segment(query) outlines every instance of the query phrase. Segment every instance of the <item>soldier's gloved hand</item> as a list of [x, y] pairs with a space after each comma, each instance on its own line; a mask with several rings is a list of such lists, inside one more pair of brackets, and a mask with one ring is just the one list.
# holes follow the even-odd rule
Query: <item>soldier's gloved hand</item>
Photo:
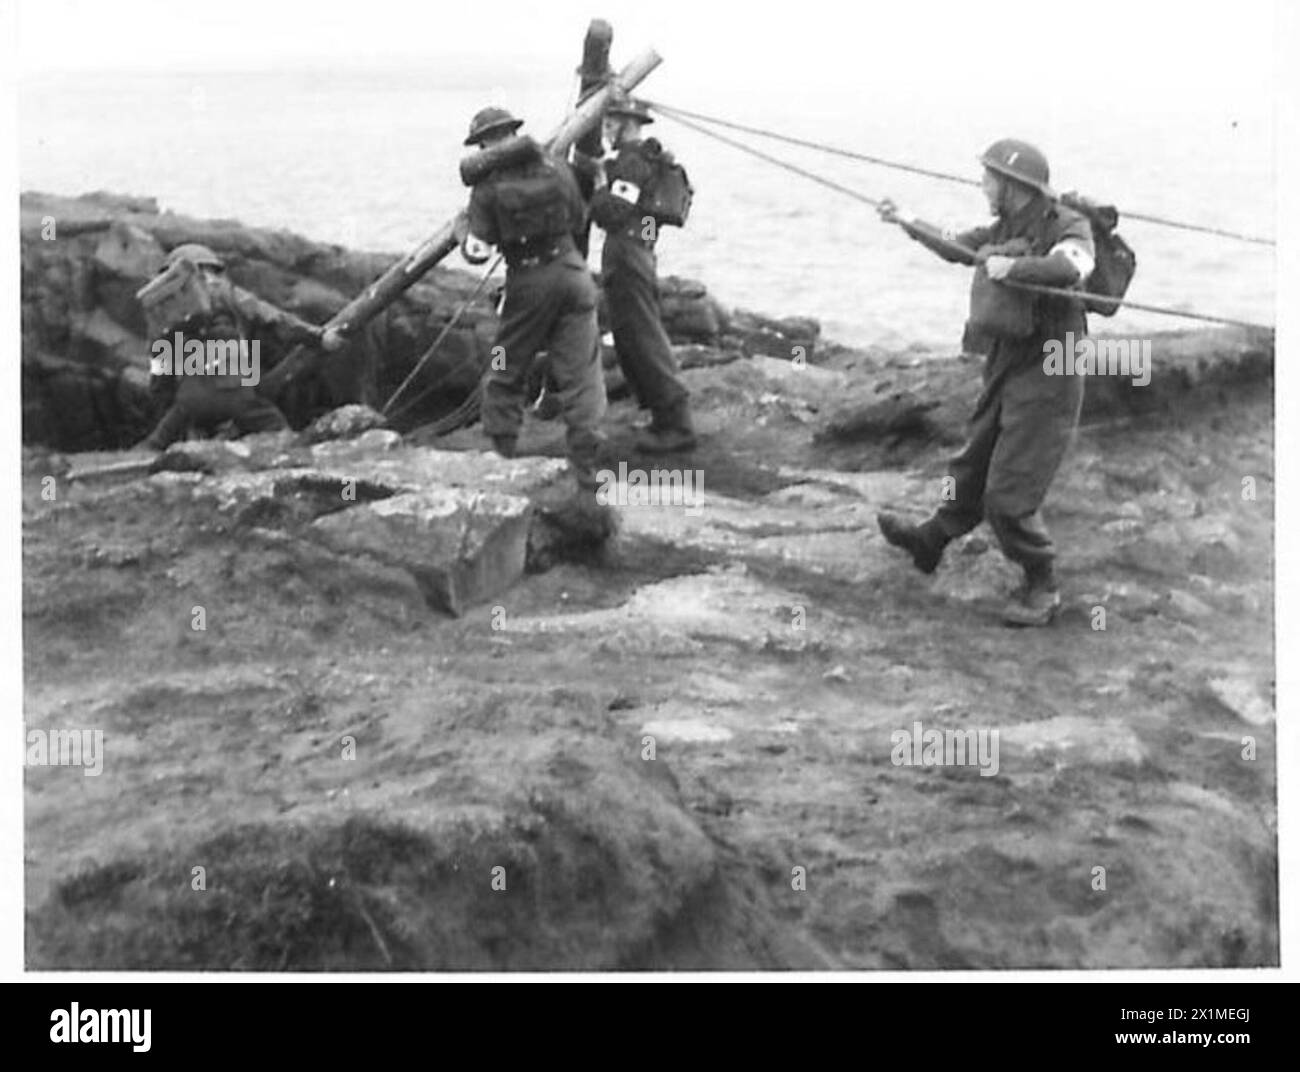
[[599, 157], [586, 154], [575, 149], [572, 165], [574, 171], [579, 177], [587, 179], [591, 183], [592, 193], [608, 188], [608, 182], [605, 164]]
[[327, 352], [335, 352], [343, 348], [346, 343], [346, 340], [342, 333], [336, 328], [327, 328], [322, 333], [320, 339], [320, 344], [323, 350]]
[[574, 172], [580, 176], [589, 179], [598, 186], [604, 183], [604, 166], [597, 157], [575, 150], [572, 165]]
[[460, 238], [460, 255], [471, 264], [483, 264], [491, 254], [491, 245], [469, 231], [469, 217], [462, 213], [456, 219], [456, 238]]
[[984, 265], [990, 279], [997, 281], [1005, 279], [1016, 258], [999, 255], [991, 255], [985, 260]]
[[465, 210], [461, 210], [454, 219], [453, 224], [453, 233], [458, 243], [463, 243], [469, 234], [469, 221], [468, 214]]

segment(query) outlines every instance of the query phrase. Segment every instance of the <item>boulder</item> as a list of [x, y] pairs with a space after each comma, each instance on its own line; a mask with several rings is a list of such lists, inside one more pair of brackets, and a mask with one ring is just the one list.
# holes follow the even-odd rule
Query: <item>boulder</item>
[[788, 359], [796, 355], [795, 347], [802, 347], [804, 360], [811, 360], [820, 336], [820, 324], [812, 318], [792, 317], [781, 319], [768, 318], [748, 311], [737, 311], [731, 319], [727, 332], [746, 353], [761, 354]]
[[252, 448], [246, 442], [212, 439], [201, 439], [176, 442], [168, 447], [154, 462], [152, 471], [195, 472], [212, 474], [236, 471], [246, 471], [255, 468]]
[[[90, 450], [106, 446], [120, 447], [144, 434], [128, 412], [123, 412], [118, 402], [119, 384], [118, 377], [94, 367], [39, 353], [23, 363], [22, 387], [24, 404], [23, 442], [31, 444], [59, 443], [63, 450]], [[114, 438], [104, 443], [105, 428], [113, 429]]]
[[[183, 243], [204, 243], [226, 259], [231, 280], [265, 300], [314, 323], [324, 323], [389, 268], [396, 258], [392, 253], [355, 252], [283, 232], [245, 226], [233, 220], [204, 220], [159, 210], [155, 200], [101, 193], [74, 198], [28, 192], [20, 198], [22, 339], [24, 362], [43, 354], [54, 359], [74, 359], [107, 372], [107, 391], [116, 400], [119, 370], [147, 360], [146, 326], [134, 292], [155, 272], [167, 251]], [[438, 266], [334, 354], [316, 354], [290, 387], [266, 388], [294, 428], [303, 428], [324, 413], [350, 403], [382, 407], [445, 328], [452, 314], [479, 288], [477, 275]], [[447, 414], [476, 388], [498, 326], [492, 285], [469, 305], [389, 416], [399, 430], [414, 428]], [[73, 389], [62, 381], [58, 396], [43, 390], [24, 402], [26, 435], [53, 437], [47, 445], [61, 449], [104, 447], [138, 439], [141, 403], [134, 383], [125, 386], [127, 405], [85, 405], [75, 419], [46, 412]], [[691, 345], [686, 362], [714, 363], [704, 346], [715, 344], [731, 326], [731, 319], [698, 281], [667, 277], [661, 285], [666, 328], [674, 343]], [[277, 340], [266, 339], [262, 348], [263, 370], [273, 370], [290, 350]], [[725, 349], [721, 361], [744, 349], [739, 343]], [[82, 395], [94, 390], [88, 377], [75, 390]], [[58, 241], [47, 240], [50, 219], [57, 225]], [[24, 382], [50, 381], [46, 371]], [[789, 346], [768, 350], [789, 357]], [[60, 382], [69, 375], [60, 365]]]
[[114, 221], [98, 242], [93, 255], [94, 264], [99, 272], [134, 283], [137, 288], [156, 275], [163, 263], [164, 253], [156, 239], [141, 227], [122, 219]]
[[323, 462], [350, 456], [355, 452], [374, 453], [382, 453], [396, 449], [403, 442], [400, 434], [389, 429], [376, 427], [362, 433], [350, 441], [326, 441], [315, 444], [311, 449], [313, 457]]
[[383, 415], [369, 406], [358, 404], [349, 404], [340, 407], [319, 418], [305, 431], [304, 436], [307, 442], [312, 443], [356, 437], [367, 431], [384, 427], [386, 421]]
[[921, 398], [905, 390], [894, 393], [883, 399], [869, 403], [848, 406], [833, 415], [816, 435], [817, 440], [857, 441], [882, 438], [931, 437], [938, 433], [927, 414], [940, 404], [937, 400]]
[[111, 319], [141, 341], [142, 349], [149, 332], [149, 328], [143, 307], [136, 296], [139, 286], [135, 281], [115, 276], [105, 276], [97, 279], [95, 283], [94, 299], [99, 308], [106, 312]]
[[148, 343], [120, 324], [103, 307], [98, 307], [88, 314], [74, 314], [72, 318], [72, 340], [71, 357], [105, 371], [117, 372], [128, 366], [147, 367]]

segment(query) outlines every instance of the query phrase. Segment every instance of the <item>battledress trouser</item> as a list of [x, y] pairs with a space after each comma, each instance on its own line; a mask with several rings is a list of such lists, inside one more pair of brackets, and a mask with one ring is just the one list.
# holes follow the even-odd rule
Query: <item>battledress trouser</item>
[[233, 421], [240, 434], [285, 430], [290, 427], [282, 412], [270, 401], [258, 395], [251, 386], [218, 385], [213, 378], [191, 376], [182, 378], [175, 399], [146, 441], [152, 447], [163, 449], [184, 436], [193, 425], [206, 430], [228, 420]]
[[542, 264], [508, 268], [500, 328], [493, 347], [494, 366], [501, 357], [504, 367], [494, 368], [485, 386], [482, 410], [484, 430], [491, 437], [518, 435], [528, 397], [528, 374], [537, 353], [547, 351], [550, 374], [567, 428], [566, 440], [570, 459], [578, 468], [590, 468], [600, 442], [598, 427], [607, 405], [600, 357], [595, 284], [584, 260], [574, 249]]
[[949, 541], [974, 529], [983, 519], [988, 521], [1005, 556], [1034, 576], [1050, 573], [1057, 553], [1038, 511], [1075, 435], [1083, 399], [1084, 377], [1045, 374], [1041, 360], [1017, 360], [1005, 377], [992, 373], [1008, 355], [995, 349], [986, 366], [985, 387], [970, 423], [968, 440], [949, 465], [949, 475], [954, 479], [953, 498], [944, 501], [927, 524]]
[[607, 235], [602, 256], [602, 277], [611, 327], [621, 368], [628, 384], [639, 404], [657, 414], [671, 411], [689, 396], [662, 320], [657, 277], [657, 263], [653, 249], [634, 237], [613, 232]]

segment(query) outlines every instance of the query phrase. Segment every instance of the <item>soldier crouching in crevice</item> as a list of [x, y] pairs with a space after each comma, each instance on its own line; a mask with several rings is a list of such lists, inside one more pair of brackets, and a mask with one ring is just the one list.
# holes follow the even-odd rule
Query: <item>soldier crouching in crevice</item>
[[586, 229], [586, 208], [569, 165], [551, 156], [530, 138], [513, 136], [522, 122], [503, 109], [489, 107], [474, 115], [465, 144], [499, 153], [474, 186], [463, 221], [462, 254], [471, 264], [485, 263], [495, 245], [505, 256], [507, 271], [500, 327], [492, 348], [493, 366], [484, 388], [482, 411], [484, 428], [499, 455], [514, 457], [529, 391], [531, 370], [539, 352], [547, 352], [548, 372], [565, 423], [568, 458], [582, 488], [595, 488], [597, 455], [601, 442], [598, 426], [607, 406], [600, 357], [595, 283], [576, 242]]
[[[165, 313], [148, 307], [149, 286], [141, 291], [152, 333], [161, 338], [174, 332], [201, 343], [233, 344], [228, 350], [238, 352], [272, 332], [286, 344], [303, 343], [336, 350], [344, 344], [339, 334], [311, 324], [260, 299], [232, 283], [225, 275], [225, 262], [207, 246], [190, 243], [173, 248], [164, 261], [159, 277], [185, 267], [192, 275], [190, 310], [179, 304]], [[256, 387], [237, 372], [204, 368], [196, 373], [181, 373], [182, 354], [173, 354], [173, 366], [168, 376], [155, 376], [150, 385], [156, 390], [174, 384], [174, 392], [162, 419], [139, 446], [161, 451], [194, 429], [210, 434], [227, 421], [241, 434], [286, 430], [290, 427], [280, 408], [257, 392]]]
[[983, 156], [983, 188], [996, 222], [954, 236], [902, 214], [891, 201], [881, 202], [880, 215], [947, 260], [977, 264], [966, 347], [985, 352], [984, 387], [972, 417], [967, 444], [950, 462], [951, 496], [921, 525], [908, 524], [888, 512], [877, 517], [887, 541], [909, 552], [917, 569], [929, 574], [938, 567], [946, 544], [988, 520], [1006, 557], [1023, 568], [1026, 580], [1006, 607], [1002, 618], [1009, 625], [1038, 626], [1049, 624], [1062, 603], [1055, 571], [1056, 550], [1038, 511], [1074, 436], [1082, 406], [1084, 378], [1048, 375], [1043, 365], [1046, 344], [1086, 334], [1086, 318], [1082, 300], [1006, 287], [1006, 281], [1069, 288], [1087, 282], [1095, 257], [1091, 227], [1084, 216], [1059, 203], [1049, 185], [1048, 163], [1040, 150], [1010, 138], [993, 144]]

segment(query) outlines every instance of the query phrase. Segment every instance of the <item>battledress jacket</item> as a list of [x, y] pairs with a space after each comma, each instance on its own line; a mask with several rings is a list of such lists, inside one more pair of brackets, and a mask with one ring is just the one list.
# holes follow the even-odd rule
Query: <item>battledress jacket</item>
[[498, 169], [474, 186], [467, 211], [469, 233], [483, 242], [504, 250], [508, 259], [546, 240], [568, 235], [576, 238], [586, 228], [586, 207], [571, 169], [565, 162], [540, 155], [522, 164]]
[[[639, 232], [643, 225], [644, 212], [638, 206], [645, 203], [647, 194], [658, 173], [661, 154], [670, 162], [672, 158], [655, 138], [628, 142], [620, 146], [618, 154], [605, 165], [606, 185], [595, 192], [591, 202], [591, 213], [593, 221], [610, 233]], [[637, 195], [628, 199], [634, 189]]]
[[[1059, 203], [1040, 196], [1012, 216], [1001, 217], [992, 224], [940, 237], [937, 229], [925, 224], [903, 223], [907, 233], [945, 259], [956, 263], [965, 260], [947, 243], [954, 242], [973, 251], [998, 252], [1000, 247], [1012, 246], [1007, 252], [1016, 258], [1005, 279], [1066, 289], [1081, 282], [1076, 267], [1054, 251], [1064, 243], [1074, 244], [1092, 259], [1095, 255], [1091, 226], [1085, 216]], [[1028, 306], [1031, 328], [1022, 336], [1001, 335], [982, 329], [974, 314], [967, 330], [968, 347], [990, 356], [990, 373], [1042, 361], [1047, 340], [1065, 341], [1066, 332], [1073, 332], [1077, 340], [1086, 334], [1087, 326], [1083, 302], [1078, 298], [1021, 291], [1015, 295]], [[1015, 256], [1015, 250], [1027, 244], [1026, 253]]]

